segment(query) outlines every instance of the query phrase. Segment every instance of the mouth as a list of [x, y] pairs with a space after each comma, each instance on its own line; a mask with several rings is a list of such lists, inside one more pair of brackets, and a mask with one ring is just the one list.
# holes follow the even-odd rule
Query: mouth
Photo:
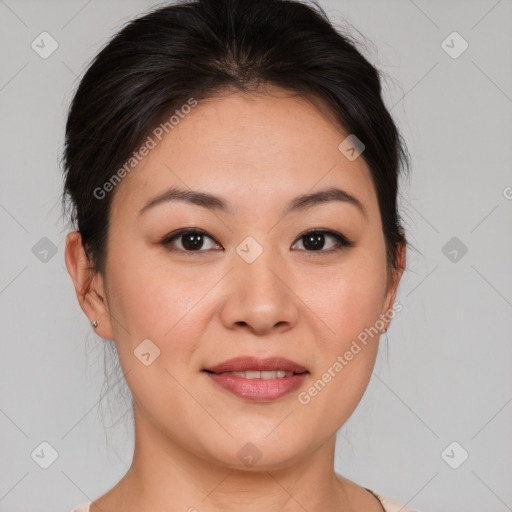
[[250, 380], [255, 379], [269, 380], [274, 379], [279, 379], [287, 377], [291, 377], [294, 375], [299, 375], [307, 371], [297, 372], [281, 370], [274, 370], [276, 371], [268, 370], [260, 371], [256, 370], [252, 370], [236, 372], [213, 372], [208, 370], [204, 370], [208, 373], [213, 373], [219, 375], [234, 375], [234, 376]]
[[232, 359], [202, 370], [208, 376], [210, 381], [214, 383], [225, 391], [247, 400], [258, 402], [269, 402], [290, 393], [302, 384], [309, 372], [306, 368], [295, 362], [281, 357], [276, 357], [261, 359], [249, 356], [245, 356]]
[[[288, 374], [295, 374], [308, 372], [307, 368], [293, 361], [283, 357], [275, 356], [262, 359], [252, 356], [241, 356], [224, 361], [219, 364], [205, 368], [204, 371], [217, 374], [226, 373], [244, 373], [252, 375], [246, 378], [260, 378], [260, 376], [254, 376], [256, 372], [260, 373], [273, 372], [280, 372], [279, 377], [284, 377]], [[284, 371], [285, 375], [281, 375]]]

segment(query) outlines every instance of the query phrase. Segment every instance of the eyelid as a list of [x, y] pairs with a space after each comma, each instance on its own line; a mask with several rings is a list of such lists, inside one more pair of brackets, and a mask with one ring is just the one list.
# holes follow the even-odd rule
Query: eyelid
[[191, 251], [187, 251], [182, 249], [176, 248], [169, 248], [174, 240], [179, 239], [180, 236], [185, 235], [190, 233], [199, 234], [212, 240], [217, 244], [222, 245], [216, 241], [214, 237], [209, 234], [205, 231], [199, 228], [192, 227], [190, 228], [181, 228], [170, 233], [166, 235], [160, 240], [159, 244], [164, 246], [170, 251], [174, 252], [178, 252], [190, 254], [197, 254], [206, 252], [210, 252], [205, 250]]
[[[330, 236], [336, 239], [338, 244], [337, 247], [325, 250], [312, 251], [302, 250], [302, 252], [315, 255], [328, 254], [340, 251], [347, 248], [355, 246], [355, 243], [348, 239], [344, 234], [332, 229], [324, 228], [311, 228], [299, 234], [291, 246], [293, 246], [305, 236], [311, 233], [316, 233]], [[212, 236], [205, 231], [199, 228], [191, 227], [193, 228], [181, 228], [170, 233], [165, 236], [160, 240], [159, 244], [164, 246], [170, 251], [191, 254], [198, 254], [206, 252], [210, 252], [210, 250], [187, 251], [182, 249], [173, 248], [169, 248], [174, 240], [178, 239], [179, 237], [190, 233], [199, 234], [212, 240], [217, 244], [221, 246], [221, 244]]]
[[298, 236], [293, 244], [294, 245], [303, 237], [311, 233], [317, 233], [332, 237], [336, 239], [338, 243], [338, 246], [327, 250], [309, 251], [304, 250], [302, 251], [308, 254], [317, 255], [328, 254], [341, 251], [342, 250], [350, 247], [354, 247], [355, 243], [347, 238], [344, 234], [335, 230], [327, 228], [313, 228], [305, 231], [298, 235]]

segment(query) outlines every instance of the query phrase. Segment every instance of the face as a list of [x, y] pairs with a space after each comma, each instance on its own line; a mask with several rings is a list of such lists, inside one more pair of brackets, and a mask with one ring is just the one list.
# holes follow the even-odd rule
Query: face
[[[98, 319], [98, 335], [115, 340], [125, 376], [134, 398], [136, 428], [162, 440], [162, 449], [179, 446], [183, 451], [227, 467], [243, 467], [249, 455], [258, 458], [258, 468], [282, 468], [311, 454], [335, 433], [354, 411], [369, 382], [378, 347], [377, 331], [389, 325], [382, 317], [392, 308], [398, 280], [388, 280], [385, 246], [376, 193], [363, 157], [350, 160], [337, 148], [347, 135], [308, 101], [275, 88], [270, 95], [227, 94], [199, 102], [116, 187], [111, 211], [105, 279], [97, 274], [95, 281], [105, 300], [103, 305], [85, 300], [91, 320]], [[204, 193], [218, 198], [192, 202], [181, 199], [152, 201], [172, 188]], [[276, 373], [224, 373], [258, 369], [303, 372], [295, 375]], [[336, 194], [300, 201], [297, 197], [337, 189], [343, 192]], [[234, 358], [252, 357], [237, 365], [206, 371]]]

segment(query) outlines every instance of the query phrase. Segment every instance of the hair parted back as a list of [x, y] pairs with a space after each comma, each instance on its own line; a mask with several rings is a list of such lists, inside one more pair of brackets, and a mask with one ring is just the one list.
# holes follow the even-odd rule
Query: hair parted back
[[225, 91], [256, 92], [261, 84], [271, 84], [321, 102], [346, 131], [357, 136], [365, 145], [363, 156], [370, 170], [377, 194], [385, 241], [388, 268], [397, 268], [396, 252], [399, 245], [406, 242], [397, 207], [397, 196], [400, 171], [408, 167], [407, 151], [396, 126], [383, 101], [379, 71], [360, 53], [355, 40], [335, 29], [322, 8], [315, 2], [302, 2], [291, 0], [191, 0], [161, 6], [126, 24], [96, 55], [80, 82], [71, 103], [65, 129], [63, 208], [74, 227], [80, 232], [86, 252], [95, 271], [104, 274], [107, 251], [106, 243], [109, 226], [109, 213], [115, 189], [100, 200], [94, 194], [130, 157], [155, 127], [191, 98], [199, 101]]

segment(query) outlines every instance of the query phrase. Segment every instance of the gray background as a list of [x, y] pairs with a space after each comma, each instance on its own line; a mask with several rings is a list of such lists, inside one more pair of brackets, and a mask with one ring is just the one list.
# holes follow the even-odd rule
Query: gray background
[[[512, 175], [511, 171], [512, 99], [512, 4], [511, 0], [451, 1], [401, 0], [371, 1], [325, 1], [320, 2], [337, 24], [350, 23], [369, 39], [366, 56], [389, 76], [384, 81], [386, 100], [408, 143], [413, 162], [410, 182], [403, 181], [402, 210], [409, 240], [417, 250], [408, 251], [408, 265], [397, 298], [404, 306], [381, 341], [375, 372], [362, 402], [339, 434], [335, 469], [354, 481], [423, 511], [499, 512], [512, 510], [512, 339]], [[61, 172], [59, 166], [67, 107], [72, 93], [89, 60], [120, 26], [156, 3], [147, 1], [0, 1], [1, 67], [0, 75], [1, 159], [0, 219], [2, 242], [0, 258], [0, 319], [3, 326], [0, 365], [0, 511], [66, 511], [107, 491], [123, 476], [131, 461], [133, 441], [126, 411], [116, 396], [124, 387], [115, 378], [103, 389], [103, 346], [80, 309], [64, 263], [65, 228], [60, 217]], [[452, 59], [441, 42], [456, 30], [470, 46], [462, 55]], [[44, 469], [30, 456], [46, 440], [59, 454], [52, 466]], [[60, 46], [45, 60], [30, 45], [46, 30]], [[461, 40], [451, 37], [446, 42], [452, 54], [461, 50]], [[112, 428], [105, 431], [99, 413]], [[463, 449], [470, 455], [456, 470], [462, 459]]]

